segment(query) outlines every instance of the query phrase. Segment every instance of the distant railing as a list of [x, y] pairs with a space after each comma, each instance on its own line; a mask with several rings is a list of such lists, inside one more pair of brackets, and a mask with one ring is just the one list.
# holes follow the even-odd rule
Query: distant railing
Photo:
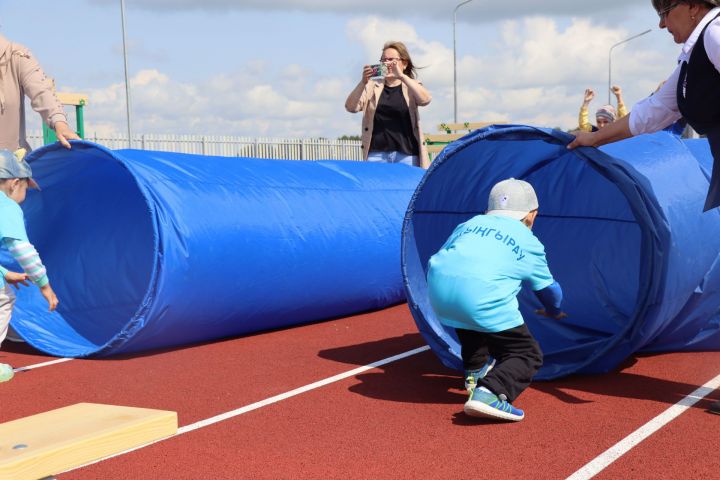
[[[133, 148], [145, 150], [165, 151], [213, 156], [228, 156], [296, 160], [353, 160], [358, 161], [363, 159], [360, 140], [340, 140], [305, 138], [274, 138], [196, 135], [144, 134], [133, 135]], [[102, 145], [110, 149], [124, 149], [128, 147], [127, 135], [120, 134], [107, 136], [100, 136], [86, 132], [86, 140]], [[28, 141], [33, 149], [39, 148], [43, 143], [42, 132], [29, 132]]]

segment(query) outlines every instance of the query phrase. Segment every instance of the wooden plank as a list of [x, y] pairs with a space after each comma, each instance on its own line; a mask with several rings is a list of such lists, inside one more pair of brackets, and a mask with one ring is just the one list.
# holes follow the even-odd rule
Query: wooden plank
[[452, 141], [456, 140], [466, 135], [468, 133], [457, 133], [453, 134], [424, 134], [424, 138], [426, 142], [433, 143], [448, 143]]
[[477, 122], [455, 123], [443, 123], [438, 126], [438, 130], [447, 132], [448, 130], [453, 131], [463, 131], [468, 132], [486, 127], [490, 125], [499, 124], [504, 124], [508, 122], [504, 121], [490, 121], [488, 122]]
[[99, 459], [173, 435], [177, 433], [177, 412], [87, 403], [73, 405], [0, 424], [0, 480], [38, 479], [71, 469]]
[[57, 96], [61, 103], [65, 105], [87, 105], [88, 100], [88, 96], [83, 94], [75, 93], [67, 93], [57, 92]]
[[427, 145], [426, 148], [429, 154], [430, 153], [438, 153], [442, 151], [446, 145], [447, 144], [439, 144], [437, 145]]

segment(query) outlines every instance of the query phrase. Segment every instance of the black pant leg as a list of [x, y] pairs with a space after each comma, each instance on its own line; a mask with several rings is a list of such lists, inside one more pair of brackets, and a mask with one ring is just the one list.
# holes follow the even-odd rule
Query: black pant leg
[[461, 355], [463, 362], [464, 370], [480, 370], [486, 363], [488, 356], [488, 348], [484, 333], [471, 330], [460, 329], [456, 329], [456, 333], [461, 347]]
[[533, 377], [542, 365], [543, 356], [538, 344], [525, 324], [518, 327], [499, 332], [484, 334], [487, 341], [489, 352], [496, 360], [495, 366], [484, 379], [479, 380], [479, 384], [489, 389], [497, 395], [504, 394], [511, 403], [529, 386]]

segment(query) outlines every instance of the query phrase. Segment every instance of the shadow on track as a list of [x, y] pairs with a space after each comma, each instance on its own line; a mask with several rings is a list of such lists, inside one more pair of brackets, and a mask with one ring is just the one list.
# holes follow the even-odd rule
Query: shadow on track
[[[572, 376], [557, 380], [544, 382], [534, 382], [531, 388], [548, 394], [565, 403], [572, 404], [580, 404], [593, 402], [573, 394], [572, 391], [622, 398], [649, 400], [670, 405], [674, 405], [701, 386], [693, 384], [652, 377], [628, 371], [638, 361], [638, 357], [631, 357], [622, 364], [618, 371], [600, 375]], [[707, 409], [712, 402], [720, 398], [720, 391], [715, 392], [693, 405], [693, 408]]]
[[[350, 387], [349, 391], [371, 398], [408, 403], [434, 403], [462, 405], [466, 398], [461, 374], [442, 365], [433, 352], [427, 351], [355, 376], [361, 382]], [[670, 405], [675, 404], [699, 387], [699, 385], [651, 377], [629, 371], [637, 361], [637, 357], [631, 357], [623, 363], [618, 371], [600, 375], [572, 376], [553, 381], [533, 382], [530, 388], [546, 393], [565, 403], [576, 404], [595, 402], [574, 394], [573, 391], [613, 397], [649, 400]], [[420, 334], [407, 334], [400, 337], [394, 337], [372, 342], [327, 350], [319, 352], [320, 357], [355, 365], [364, 365], [418, 347], [424, 343]], [[719, 390], [692, 406], [705, 410], [714, 401], [720, 398]], [[477, 424], [460, 413], [453, 421], [458, 424]]]
[[[421, 403], [462, 404], [465, 400], [466, 394], [463, 388], [463, 381], [460, 373], [444, 367], [431, 351], [426, 351], [402, 360], [385, 365], [375, 370], [363, 373], [356, 376], [360, 383], [350, 386], [349, 391], [371, 398], [408, 403]], [[424, 344], [420, 333], [389, 338], [357, 345], [319, 351], [319, 357], [355, 365], [366, 365], [375, 361], [417, 348]]]

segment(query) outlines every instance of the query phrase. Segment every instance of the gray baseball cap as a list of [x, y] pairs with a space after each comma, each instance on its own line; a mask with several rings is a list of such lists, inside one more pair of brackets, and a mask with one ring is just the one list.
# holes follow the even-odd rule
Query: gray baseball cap
[[521, 221], [528, 213], [539, 208], [538, 202], [536, 194], [532, 186], [528, 182], [512, 178], [501, 181], [494, 185], [489, 194], [488, 207], [487, 215], [497, 215], [510, 217]]
[[28, 163], [23, 159], [18, 159], [14, 153], [6, 149], [0, 149], [0, 179], [27, 178], [30, 187], [39, 189], [38, 185], [32, 178], [32, 171]]

